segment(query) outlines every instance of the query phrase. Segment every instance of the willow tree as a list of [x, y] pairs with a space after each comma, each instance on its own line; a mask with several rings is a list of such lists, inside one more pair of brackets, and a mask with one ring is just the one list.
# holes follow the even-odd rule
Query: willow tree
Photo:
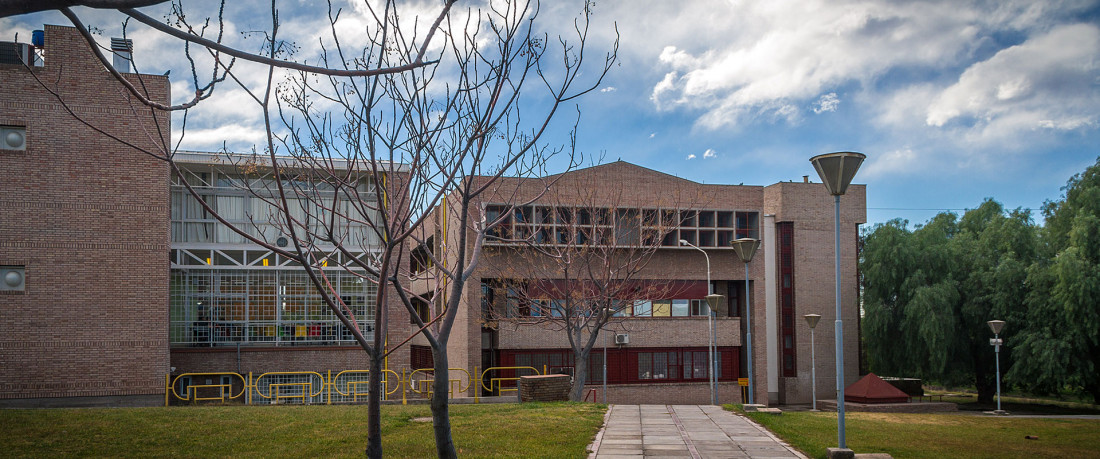
[[[918, 377], [946, 384], [975, 385], [981, 401], [991, 401], [995, 392], [994, 353], [988, 343], [991, 334], [986, 324], [989, 319], [1004, 319], [1012, 322], [1027, 309], [1027, 269], [1038, 257], [1036, 229], [1027, 211], [1018, 210], [1007, 212], [996, 201], [986, 200], [978, 208], [967, 211], [960, 219], [954, 213], [941, 213], [926, 224], [910, 231], [905, 221], [896, 220], [874, 227], [866, 236], [861, 267], [863, 278], [865, 316], [862, 321], [862, 331], [871, 370], [881, 374]], [[1002, 352], [1002, 369], [1008, 368], [1012, 360], [1012, 352]], [[1003, 335], [1010, 342], [1015, 331], [1007, 326]]]
[[1096, 163], [1068, 180], [1062, 200], [1045, 203], [1043, 211], [1046, 221], [1041, 237], [1043, 257], [1031, 267], [1027, 282], [1031, 289], [1028, 296], [1029, 309], [1013, 323], [1019, 330], [1014, 341], [1006, 341], [1006, 348], [1011, 349], [1015, 358], [1008, 375], [1012, 383], [1038, 393], [1083, 392], [1092, 396], [1094, 403], [1100, 404], [1100, 158]]

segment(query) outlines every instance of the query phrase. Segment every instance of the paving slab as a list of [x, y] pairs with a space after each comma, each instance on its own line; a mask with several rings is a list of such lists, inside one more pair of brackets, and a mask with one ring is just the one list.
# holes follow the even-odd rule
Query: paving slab
[[622, 457], [717, 458], [807, 458], [805, 456], [747, 418], [715, 406], [705, 405], [609, 405], [604, 426], [590, 447], [590, 459], [613, 459]]

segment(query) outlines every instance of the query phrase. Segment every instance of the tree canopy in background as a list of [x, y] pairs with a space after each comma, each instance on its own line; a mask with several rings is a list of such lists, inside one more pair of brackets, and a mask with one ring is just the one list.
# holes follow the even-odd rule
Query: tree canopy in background
[[1030, 268], [1028, 280], [1028, 310], [1020, 318], [1022, 325], [1014, 350], [1017, 361], [1007, 374], [1014, 384], [1037, 393], [1054, 393], [1067, 389], [1081, 390], [1093, 397], [1095, 403], [1100, 403], [1100, 160], [1094, 165], [1069, 180], [1062, 200], [1045, 204], [1043, 211], [1047, 222], [1041, 233], [1043, 258]]
[[876, 226], [866, 233], [861, 261], [864, 314], [862, 332], [870, 369], [876, 373], [920, 378], [950, 385], [973, 384], [979, 392], [979, 400], [990, 401], [994, 393], [994, 353], [988, 341], [993, 336], [985, 322], [994, 319], [1005, 320], [1001, 365], [1007, 384], [1037, 393], [1085, 392], [1100, 404], [1100, 161], [1069, 180], [1062, 200], [1044, 204], [1045, 224], [1035, 225], [1028, 210], [1007, 211], [991, 198], [959, 217], [951, 212], [942, 213], [911, 231], [903, 219]]
[[993, 353], [988, 344], [990, 333], [985, 322], [995, 318], [1008, 318], [1024, 308], [1024, 284], [1028, 267], [1034, 259], [1036, 243], [1035, 230], [1028, 211], [1007, 212], [996, 201], [986, 200], [982, 205], [967, 212], [960, 218], [950, 213], [940, 214], [925, 225], [910, 231], [904, 221], [897, 220], [876, 227], [866, 238], [862, 263], [864, 278], [864, 306], [863, 333], [872, 370], [882, 374], [919, 377], [949, 384], [974, 384], [978, 390], [980, 399], [990, 400], [995, 390]]

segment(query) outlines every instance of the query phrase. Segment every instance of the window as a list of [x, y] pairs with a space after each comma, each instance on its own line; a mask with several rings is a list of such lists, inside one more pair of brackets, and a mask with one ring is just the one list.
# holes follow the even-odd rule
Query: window
[[411, 368], [416, 369], [434, 368], [434, 359], [431, 348], [430, 346], [414, 345], [410, 345], [410, 364]]
[[[607, 382], [613, 384], [640, 384], [660, 382], [705, 382], [708, 378], [708, 350], [702, 347], [688, 348], [649, 348], [607, 347]], [[535, 367], [541, 372], [544, 367], [551, 373], [565, 373], [572, 374], [575, 363], [572, 351], [568, 349], [541, 349], [537, 350], [500, 350], [501, 366]], [[732, 381], [736, 379], [738, 365], [736, 347], [719, 347], [715, 355], [717, 378], [722, 381]], [[587, 384], [598, 384], [602, 382], [604, 348], [594, 348], [589, 355]], [[511, 370], [500, 370], [499, 377], [511, 377], [527, 373]]]
[[492, 318], [493, 306], [495, 301], [494, 288], [495, 282], [492, 280], [481, 280], [481, 300], [482, 320], [489, 320]]
[[652, 317], [671, 317], [671, 302], [668, 300], [661, 300], [652, 302]]
[[[210, 187], [211, 173], [188, 173], [184, 178], [199, 192], [199, 200], [181, 185], [173, 185], [171, 192], [171, 236], [174, 243], [250, 244], [246, 238], [214, 218], [208, 207], [235, 227], [253, 236], [274, 244], [288, 233], [285, 214], [278, 206], [277, 200], [266, 193], [272, 193], [262, 188], [247, 190], [242, 183], [236, 185], [223, 173], [214, 174], [217, 187]], [[345, 195], [337, 196], [335, 210], [331, 209], [332, 192], [323, 192], [312, 199], [288, 199], [287, 213], [298, 221], [299, 235], [306, 230], [322, 234], [328, 222], [335, 218], [332, 228], [337, 238], [347, 241], [349, 245], [372, 246], [381, 243], [378, 235], [367, 222], [378, 221], [378, 212], [372, 209], [372, 198], [365, 193], [358, 195], [362, 202], [353, 202]]]
[[508, 207], [501, 205], [488, 205], [485, 211], [485, 224], [490, 225], [497, 223], [485, 233], [487, 236], [505, 239], [511, 238], [511, 226], [512, 220], [511, 215], [505, 215]]
[[414, 275], [423, 272], [432, 266], [432, 260], [431, 256], [434, 251], [434, 236], [429, 236], [426, 241], [415, 248], [410, 255], [410, 272]]
[[796, 367], [795, 324], [795, 298], [793, 285], [795, 281], [795, 276], [793, 264], [794, 255], [793, 238], [793, 222], [778, 222], [776, 228], [779, 242], [778, 253], [780, 264], [780, 274], [782, 281], [779, 293], [780, 314], [782, 318], [779, 331], [783, 345], [781, 350], [783, 362], [782, 377], [797, 377]]
[[709, 305], [703, 300], [696, 299], [691, 301], [691, 316], [707, 316], [709, 309]]
[[[308, 279], [306, 273], [296, 270], [229, 270], [213, 269], [193, 270], [173, 269], [170, 278], [169, 331], [171, 345], [207, 347], [242, 344], [289, 346], [298, 345], [354, 345], [354, 335], [324, 302]], [[367, 337], [373, 336], [373, 298], [377, 287], [374, 283], [344, 272], [331, 272], [328, 276], [350, 319], [356, 323], [360, 332]]]
[[411, 298], [411, 301], [416, 313], [415, 316], [410, 313], [410, 324], [417, 324], [416, 319], [418, 316], [421, 322], [426, 323], [431, 320], [431, 315], [430, 302], [435, 292], [429, 292], [421, 296], [425, 298], [424, 300], [415, 297]]
[[685, 317], [690, 315], [690, 308], [689, 303], [695, 301], [693, 302], [697, 302], [700, 300], [672, 300], [671, 309], [671, 315], [674, 317]]
[[759, 239], [759, 233], [758, 231], [759, 223], [758, 213], [754, 212], [736, 212], [737, 234], [737, 238], [748, 238]]

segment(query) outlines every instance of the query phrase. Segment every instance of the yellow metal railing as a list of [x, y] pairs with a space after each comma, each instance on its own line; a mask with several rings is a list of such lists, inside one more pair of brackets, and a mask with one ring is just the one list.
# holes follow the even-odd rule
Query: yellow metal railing
[[[338, 372], [269, 372], [260, 374], [227, 372], [187, 373], [165, 376], [165, 405], [205, 402], [256, 404], [283, 404], [287, 403], [308, 404], [359, 403], [369, 395], [369, 370], [346, 370]], [[518, 391], [518, 381], [521, 376], [546, 374], [546, 367], [542, 372], [531, 366], [490, 367], [481, 371], [475, 366], [472, 372], [462, 368], [450, 368], [448, 372], [448, 398], [454, 398], [472, 390], [475, 403], [479, 403], [482, 391], [499, 394]], [[381, 386], [382, 400], [392, 400], [399, 392], [402, 404], [407, 403], [410, 394], [428, 398], [433, 397], [434, 369], [424, 368], [399, 373], [389, 370], [382, 370]]]

